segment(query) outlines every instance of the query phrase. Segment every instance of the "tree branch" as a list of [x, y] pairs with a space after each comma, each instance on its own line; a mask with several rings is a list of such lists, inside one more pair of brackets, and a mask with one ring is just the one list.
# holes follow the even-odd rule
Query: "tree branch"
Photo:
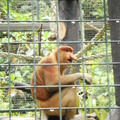
[[[34, 58], [34, 56], [27, 55], [19, 54], [10, 53], [10, 58], [14, 58], [12, 57], [17, 58], [23, 60], [23, 59], [26, 60], [31, 60], [31, 62]], [[9, 54], [7, 53], [9, 52], [0, 52], [0, 56], [4, 58], [7, 58]], [[40, 56], [35, 56], [35, 60], [37, 61], [41, 60], [42, 57]]]
[[[99, 32], [100, 29], [96, 27], [95, 26], [88, 23], [84, 23], [86, 27], [90, 28], [95, 31], [98, 32]], [[108, 38], [110, 38], [110, 34], [107, 33]]]
[[31, 93], [30, 86], [29, 84], [19, 82], [15, 82], [14, 85], [16, 87], [20, 87], [15, 89], [21, 90], [28, 93]]
[[[99, 54], [93, 55], [85, 57], [84, 58], [85, 61], [89, 60], [93, 60], [98, 58], [102, 58], [106, 56], [106, 53], [101, 53]], [[82, 57], [77, 60], [78, 62], [82, 62]], [[108, 56], [112, 55], [111, 54], [111, 52], [108, 52]]]
[[[99, 31], [94, 37], [94, 38], [91, 39], [91, 43], [89, 43], [85, 48], [84, 46], [83, 52], [81, 49], [80, 51], [76, 53], [77, 58], [80, 58], [82, 55], [82, 53], [86, 53], [88, 50], [94, 46], [93, 42], [98, 41], [103, 35], [105, 30], [105, 26], [103, 26]], [[109, 25], [107, 22], [107, 27], [108, 29]]]

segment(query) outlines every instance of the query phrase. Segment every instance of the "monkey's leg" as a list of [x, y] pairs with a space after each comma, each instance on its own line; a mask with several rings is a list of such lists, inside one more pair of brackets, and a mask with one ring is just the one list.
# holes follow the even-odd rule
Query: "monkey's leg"
[[[76, 88], [65, 88], [61, 90], [61, 106], [64, 107], [76, 107], [77, 105], [77, 99]], [[51, 108], [58, 107], [59, 109], [59, 94], [57, 91], [49, 100], [45, 101], [37, 100], [37, 103], [38, 107], [45, 108]], [[73, 110], [69, 109], [71, 110], [62, 110], [62, 116], [65, 116], [66, 120], [69, 120], [75, 116], [76, 109], [75, 111], [75, 109]], [[44, 113], [48, 115], [52, 115], [59, 116], [59, 110], [44, 110]]]

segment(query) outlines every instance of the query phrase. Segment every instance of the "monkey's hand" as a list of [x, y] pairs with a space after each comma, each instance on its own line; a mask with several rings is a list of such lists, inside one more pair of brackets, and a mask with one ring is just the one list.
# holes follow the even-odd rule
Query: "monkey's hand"
[[92, 77], [86, 73], [84, 73], [84, 77], [85, 81], [87, 84], [91, 84], [92, 82]]
[[75, 73], [74, 79], [81, 79], [79, 80], [83, 79], [82, 80], [84, 79], [87, 84], [91, 84], [92, 83], [92, 79], [91, 76], [86, 73], [85, 72], [83, 76], [83, 73]]

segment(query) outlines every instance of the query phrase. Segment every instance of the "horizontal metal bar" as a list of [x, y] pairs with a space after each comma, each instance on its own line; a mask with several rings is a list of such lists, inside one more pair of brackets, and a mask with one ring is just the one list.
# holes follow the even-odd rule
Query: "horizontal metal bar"
[[[107, 86], [112, 87], [120, 87], [120, 84], [113, 84], [107, 85], [108, 84], [103, 84], [99, 85], [101, 84], [97, 85], [98, 84], [94, 85], [90, 84], [92, 85], [85, 85], [85, 87], [109, 87]], [[60, 86], [58, 85], [48, 85], [44, 86], [35, 86], [37, 88], [57, 88]], [[11, 86], [11, 89], [15, 89], [24, 88], [34, 88], [34, 86], [15, 86]], [[61, 85], [61, 88], [71, 87], [75, 88], [73, 87], [83, 87], [83, 85]], [[0, 89], [8, 89], [10, 88], [6, 86], [4, 87], [0, 87]]]
[[[72, 40], [74, 41], [62, 41], [58, 43], [60, 44], [77, 44], [83, 42], [81, 41], [76, 41]], [[53, 42], [45, 41], [46, 42], [35, 41], [35, 44], [57, 44], [57, 41], [51, 41]], [[91, 41], [85, 41], [82, 43], [88, 43], [92, 44], [99, 43], [106, 43], [105, 41], [93, 41], [95, 42]], [[10, 44], [33, 44], [33, 42], [10, 42]], [[107, 43], [112, 43], [116, 43], [120, 44], [120, 40], [114, 40], [112, 41], [107, 41]], [[1, 42], [1, 44], [8, 44], [8, 42]]]
[[[59, 21], [53, 20], [35, 20], [34, 23], [38, 22], [42, 23], [46, 23], [57, 22], [81, 22], [80, 20], [74, 20], [76, 19], [72, 20], [57, 20]], [[23, 23], [27, 22], [31, 23], [33, 21], [29, 20], [20, 20], [22, 21], [18, 20], [10, 20], [9, 22], [12, 23], [19, 22], [23, 22]], [[104, 23], [104, 19], [102, 20], [103, 19], [99, 20], [94, 20], [90, 19], [92, 20], [83, 20], [82, 22], [102, 22]], [[0, 22], [7, 22], [6, 20], [0, 20]]]
[[[71, 21], [78, 22], [104, 22], [104, 18], [102, 19], [93, 19], [85, 20], [85, 19], [81, 21], [82, 20], [75, 20], [77, 19], [71, 20], [58, 20], [57, 22], [73, 22]], [[43, 22], [41, 23], [48, 22], [55, 22], [57, 21], [55, 20], [34, 20], [34, 22]], [[32, 20], [11, 20], [8, 22], [32, 22]], [[111, 22], [115, 22], [113, 21], [117, 22], [115, 21], [120, 21], [120, 19], [106, 19], [106, 21]], [[0, 20], [0, 22], [7, 22], [7, 20]]]
[[[26, 108], [24, 109], [11, 109], [11, 112], [16, 112], [29, 111], [35, 111], [35, 108]], [[49, 110], [54, 111], [55, 110], [59, 110], [59, 107], [54, 107], [56, 108], [36, 108], [37, 111], [42, 110]], [[61, 109], [63, 110], [72, 109], [84, 109], [84, 107], [62, 107]], [[109, 109], [109, 107], [86, 107], [86, 109]], [[0, 113], [9, 112], [9, 109], [4, 109], [6, 110], [0, 110]], [[111, 107], [111, 109], [120, 109], [120, 107]]]
[[[108, 63], [102, 62], [104, 63], [100, 62], [102, 63], [84, 63], [84, 65], [105, 65]], [[58, 66], [58, 64], [53, 64], [55, 63], [51, 64], [35, 64], [36, 67], [37, 66]], [[10, 66], [33, 66], [34, 64], [10, 64]], [[61, 65], [82, 65], [82, 63], [58, 63]], [[109, 62], [108, 65], [119, 65], [120, 63], [120, 62]], [[9, 66], [9, 64], [0, 64], [0, 66]]]

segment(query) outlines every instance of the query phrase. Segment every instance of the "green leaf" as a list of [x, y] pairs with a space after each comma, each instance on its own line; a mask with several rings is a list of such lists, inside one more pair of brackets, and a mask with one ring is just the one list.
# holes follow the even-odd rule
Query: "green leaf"
[[27, 75], [27, 78], [30, 79], [31, 79], [32, 75], [31, 73], [31, 75]]
[[22, 77], [20, 72], [18, 71], [16, 72], [15, 73], [15, 77], [21, 78]]
[[14, 74], [10, 74], [10, 78], [12, 82], [13, 80], [14, 82], [15, 76]]
[[27, 74], [28, 73], [30, 72], [27, 70], [26, 70], [23, 75], [24, 78]]
[[99, 119], [101, 120], [100, 117], [98, 109], [94, 109], [94, 111]]
[[106, 115], [106, 111], [103, 109], [101, 109], [101, 111], [100, 120], [105, 120]]
[[5, 77], [6, 73], [4, 72], [0, 72], [0, 77]]
[[3, 63], [4, 61], [2, 57], [0, 57], [0, 63]]

